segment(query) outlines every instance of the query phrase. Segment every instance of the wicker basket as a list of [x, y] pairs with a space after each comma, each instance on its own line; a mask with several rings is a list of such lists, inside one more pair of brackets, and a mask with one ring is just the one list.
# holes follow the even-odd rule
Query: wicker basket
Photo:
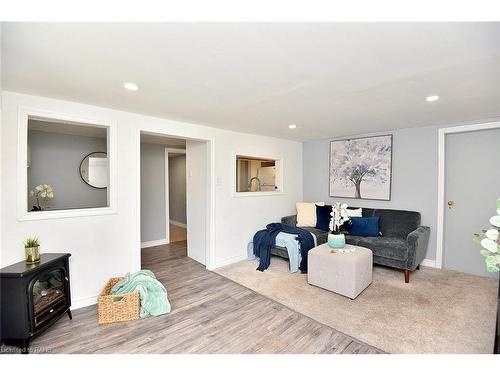
[[131, 320], [136, 320], [140, 318], [140, 298], [139, 293], [121, 294], [115, 294], [111, 295], [110, 292], [111, 288], [118, 282], [124, 278], [121, 277], [119, 278], [112, 278], [108, 281], [100, 295], [98, 297], [98, 320], [99, 324], [103, 324]]

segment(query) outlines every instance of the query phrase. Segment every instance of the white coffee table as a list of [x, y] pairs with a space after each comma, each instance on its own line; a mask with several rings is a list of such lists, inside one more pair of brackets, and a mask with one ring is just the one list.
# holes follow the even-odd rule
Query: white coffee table
[[333, 249], [326, 243], [313, 248], [308, 253], [308, 283], [317, 286], [353, 299], [357, 297], [360, 293], [370, 285], [372, 281], [373, 255], [371, 250], [367, 248], [353, 245], [346, 245], [346, 250], [355, 250], [351, 252], [332, 252]]

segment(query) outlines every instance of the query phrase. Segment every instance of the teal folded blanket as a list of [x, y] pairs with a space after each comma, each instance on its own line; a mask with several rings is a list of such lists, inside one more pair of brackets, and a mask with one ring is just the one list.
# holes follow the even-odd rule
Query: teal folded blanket
[[124, 294], [138, 292], [140, 295], [141, 304], [140, 315], [141, 319], [150, 315], [156, 316], [168, 313], [172, 310], [167, 295], [167, 291], [163, 285], [157, 280], [153, 272], [146, 270], [142, 270], [134, 273], [127, 273], [124, 279], [115, 284], [111, 289], [111, 294]]

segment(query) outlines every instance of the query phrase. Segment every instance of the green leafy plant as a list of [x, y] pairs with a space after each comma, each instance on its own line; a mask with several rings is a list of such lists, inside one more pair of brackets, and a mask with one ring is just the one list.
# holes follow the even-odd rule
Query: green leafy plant
[[39, 243], [38, 238], [36, 238], [28, 237], [24, 242], [25, 247], [28, 248], [38, 247], [39, 245]]
[[500, 271], [500, 237], [499, 233], [500, 223], [500, 198], [496, 201], [497, 215], [490, 218], [489, 222], [493, 227], [487, 230], [482, 230], [480, 234], [474, 234], [473, 241], [481, 245], [483, 248], [480, 252], [485, 258], [486, 267], [488, 272], [496, 272]]

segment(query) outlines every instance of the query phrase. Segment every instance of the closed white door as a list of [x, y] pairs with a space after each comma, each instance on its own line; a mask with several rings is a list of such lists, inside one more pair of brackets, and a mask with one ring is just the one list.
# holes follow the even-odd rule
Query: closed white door
[[445, 201], [445, 231], [443, 255], [443, 267], [445, 268], [481, 276], [498, 277], [498, 273], [487, 273], [483, 256], [479, 255], [480, 246], [472, 242], [473, 234], [489, 227], [488, 219], [495, 214], [495, 207], [496, 199], [500, 197], [500, 129], [492, 129], [465, 133], [447, 134], [446, 142], [445, 168], [446, 172]]

